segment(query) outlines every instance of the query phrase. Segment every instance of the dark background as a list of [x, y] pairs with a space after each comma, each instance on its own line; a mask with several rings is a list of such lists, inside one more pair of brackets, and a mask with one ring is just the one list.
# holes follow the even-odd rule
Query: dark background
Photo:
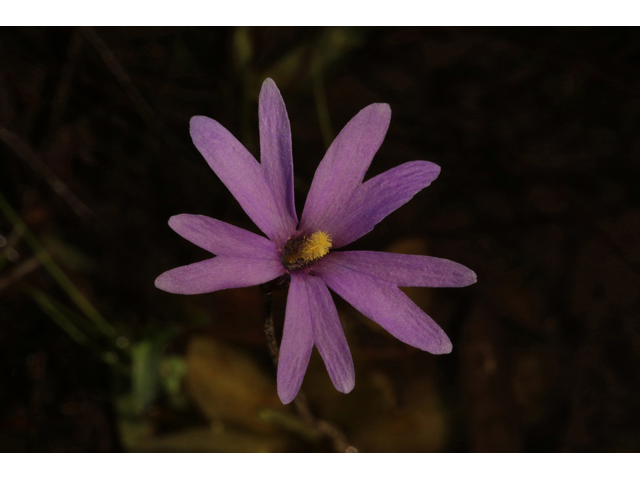
[[[315, 416], [333, 422], [360, 451], [637, 451], [640, 447], [639, 329], [640, 217], [638, 187], [640, 160], [640, 29], [593, 28], [219, 28], [1, 28], [0, 33], [0, 261], [0, 451], [328, 451], [332, 445], [276, 397], [275, 376], [263, 336], [262, 297], [258, 287], [194, 296], [173, 295], [154, 289], [154, 277], [168, 269], [209, 257], [168, 228], [167, 219], [177, 213], [203, 214], [257, 231], [191, 143], [187, 123], [194, 114], [216, 118], [258, 156], [257, 97], [262, 80], [270, 75], [279, 86], [291, 118], [298, 213], [327, 143], [353, 115], [372, 102], [388, 102], [394, 112], [389, 131], [367, 177], [414, 159], [432, 160], [443, 168], [437, 181], [347, 249], [383, 250], [446, 257], [476, 270], [479, 283], [463, 289], [407, 289], [409, 295], [449, 333], [455, 347], [449, 356], [434, 356], [403, 344], [335, 297], [356, 366], [356, 388], [347, 396], [335, 391], [316, 352], [302, 387]], [[274, 297], [276, 329], [281, 332], [286, 296], [284, 291]]]

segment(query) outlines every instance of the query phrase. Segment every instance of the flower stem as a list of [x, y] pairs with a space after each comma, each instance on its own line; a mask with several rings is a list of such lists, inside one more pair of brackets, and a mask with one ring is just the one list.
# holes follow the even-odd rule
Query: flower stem
[[275, 335], [273, 320], [273, 292], [264, 292], [264, 318], [265, 316], [264, 331], [268, 348], [274, 364], [277, 368], [279, 355], [279, 349]]

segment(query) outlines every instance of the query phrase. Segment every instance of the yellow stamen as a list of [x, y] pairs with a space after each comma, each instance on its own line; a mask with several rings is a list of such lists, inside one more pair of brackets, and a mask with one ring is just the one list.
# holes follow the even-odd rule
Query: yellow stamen
[[319, 259], [328, 253], [332, 245], [330, 235], [322, 231], [318, 231], [309, 236], [306, 242], [301, 247], [299, 251], [300, 255], [304, 260], [311, 261]]
[[308, 236], [296, 238], [289, 240], [285, 246], [281, 259], [284, 266], [290, 270], [297, 270], [307, 266], [326, 255], [332, 246], [331, 237], [328, 233], [322, 231], [318, 231]]

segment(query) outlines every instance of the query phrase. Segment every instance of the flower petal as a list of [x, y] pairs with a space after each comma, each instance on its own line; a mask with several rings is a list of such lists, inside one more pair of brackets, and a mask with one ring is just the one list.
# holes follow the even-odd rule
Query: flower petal
[[314, 335], [314, 342], [326, 366], [329, 375], [336, 389], [344, 394], [351, 391], [355, 384], [355, 374], [353, 362], [344, 332], [342, 328], [336, 308], [328, 288], [321, 279], [307, 274], [300, 275], [307, 287], [307, 293], [309, 300], [309, 309]]
[[339, 248], [356, 240], [370, 231], [388, 215], [407, 202], [418, 192], [429, 185], [439, 175], [440, 167], [430, 162], [424, 161], [414, 161], [402, 164], [371, 179], [359, 186], [341, 210], [341, 214], [325, 219], [321, 229], [332, 235], [333, 248]]
[[416, 305], [393, 283], [377, 278], [344, 265], [338, 259], [334, 259], [334, 254], [330, 254], [313, 267], [313, 272], [323, 280], [330, 288], [363, 314], [377, 323], [394, 336], [405, 343], [434, 354], [441, 354], [450, 353], [452, 349], [451, 342], [443, 330], [425, 313]]
[[181, 214], [169, 218], [169, 225], [175, 232], [196, 245], [214, 254], [235, 257], [239, 257], [277, 259], [278, 257], [275, 244], [266, 238], [230, 224], [203, 215]]
[[353, 389], [355, 382], [355, 373], [352, 358], [339, 319], [335, 305], [327, 288], [321, 279], [304, 273], [292, 274], [287, 304], [284, 329], [279, 358], [277, 379], [279, 396], [284, 404], [291, 402], [298, 393], [306, 370], [313, 345], [315, 343], [326, 366], [330, 377], [337, 390], [347, 394]]
[[300, 388], [306, 371], [313, 346], [313, 329], [310, 316], [309, 301], [306, 285], [299, 275], [292, 275], [287, 299], [284, 328], [279, 354], [277, 376], [277, 386], [278, 394], [283, 404], [288, 404], [294, 399]]
[[263, 83], [259, 98], [259, 117], [261, 160], [261, 165], [266, 179], [274, 195], [280, 216], [286, 220], [291, 231], [295, 230], [298, 222], [294, 201], [293, 164], [290, 125], [285, 105], [281, 95], [273, 79], [267, 78]]
[[280, 216], [273, 193], [258, 162], [235, 137], [215, 120], [201, 116], [191, 118], [190, 129], [193, 142], [210, 166], [240, 204], [246, 213], [260, 229], [272, 240], [280, 245], [292, 231], [286, 219]]
[[397, 254], [384, 252], [364, 251], [350, 251], [346, 252], [332, 252], [329, 260], [338, 263], [343, 267], [401, 286], [436, 287], [463, 287], [475, 283], [477, 279], [476, 274], [468, 268], [458, 263], [445, 259], [426, 256]]
[[270, 281], [285, 273], [284, 268], [278, 259], [249, 258], [218, 256], [214, 258], [169, 270], [158, 277], [155, 282], [155, 286], [160, 289], [171, 293], [186, 294], [196, 294], [212, 292], [219, 290], [257, 285]]
[[317, 169], [307, 198], [300, 225], [300, 231], [309, 232], [320, 230], [325, 218], [330, 218], [343, 209], [345, 204], [354, 191], [361, 183], [375, 154], [379, 148], [386, 134], [390, 122], [391, 110], [388, 104], [372, 104], [362, 110], [345, 126], [329, 148]]

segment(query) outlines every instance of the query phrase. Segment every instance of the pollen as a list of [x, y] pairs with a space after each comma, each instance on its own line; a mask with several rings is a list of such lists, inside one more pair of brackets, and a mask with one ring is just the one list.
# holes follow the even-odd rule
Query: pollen
[[318, 231], [311, 235], [307, 240], [301, 249], [300, 252], [304, 259], [310, 261], [316, 260], [322, 257], [328, 253], [332, 244], [330, 235], [322, 231]]
[[283, 250], [281, 257], [281, 262], [288, 270], [292, 271], [307, 267], [327, 254], [332, 246], [331, 237], [328, 233], [322, 231], [318, 231], [310, 235], [294, 238], [288, 241]]

